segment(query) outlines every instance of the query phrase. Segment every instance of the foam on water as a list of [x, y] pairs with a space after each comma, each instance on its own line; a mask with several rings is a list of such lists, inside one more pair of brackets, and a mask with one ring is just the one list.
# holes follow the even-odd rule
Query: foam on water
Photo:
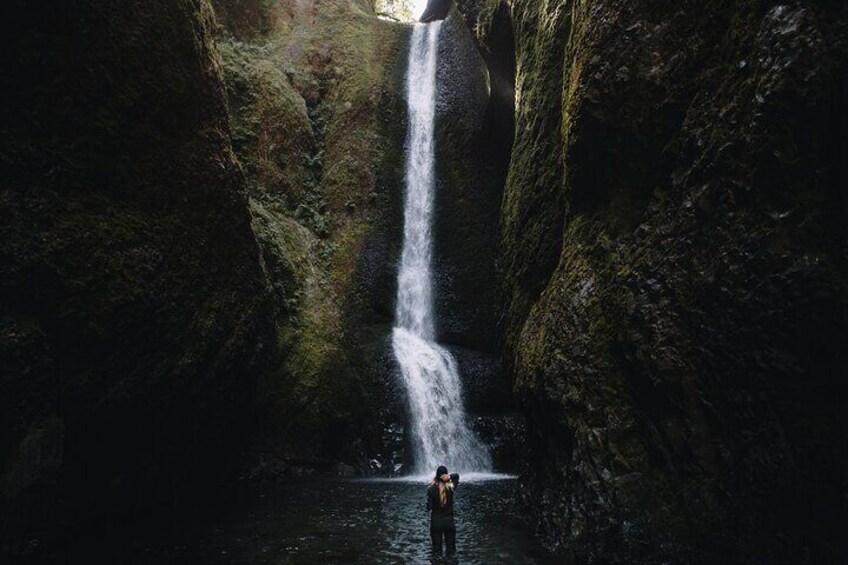
[[[415, 483], [423, 485], [427, 485], [433, 481], [434, 476], [431, 472], [430, 474], [419, 474], [388, 478], [382, 477], [346, 479], [350, 481], [361, 482], [379, 482], [402, 483]], [[494, 481], [499, 481], [516, 480], [519, 475], [498, 473], [470, 472], [460, 475], [460, 484], [476, 484]]]

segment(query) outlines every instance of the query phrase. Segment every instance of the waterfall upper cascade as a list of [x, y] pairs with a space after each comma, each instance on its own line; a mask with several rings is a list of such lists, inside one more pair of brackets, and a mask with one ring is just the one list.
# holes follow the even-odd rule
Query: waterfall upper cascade
[[393, 349], [404, 379], [409, 399], [415, 456], [415, 471], [422, 473], [431, 472], [438, 465], [445, 464], [450, 470], [484, 472], [491, 470], [491, 459], [487, 448], [471, 431], [467, 423], [462, 400], [462, 389], [456, 361], [446, 349], [435, 343], [432, 279], [432, 230], [435, 181], [434, 176], [435, 155], [434, 136], [437, 89], [436, 84], [436, 69], [440, 22], [415, 25], [410, 43], [407, 82], [409, 121], [406, 173], [404, 240], [399, 272], [395, 327], [393, 331]]

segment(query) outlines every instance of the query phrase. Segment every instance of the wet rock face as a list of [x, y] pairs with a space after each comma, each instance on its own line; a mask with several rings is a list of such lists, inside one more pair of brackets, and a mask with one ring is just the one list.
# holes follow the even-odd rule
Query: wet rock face
[[439, 52], [438, 89], [436, 120], [436, 186], [434, 232], [434, 274], [435, 310], [439, 343], [445, 344], [457, 359], [463, 383], [466, 409], [473, 419], [486, 421], [484, 426], [475, 425], [481, 437], [492, 447], [496, 468], [507, 471], [516, 468], [511, 455], [519, 452], [516, 417], [510, 381], [501, 363], [501, 336], [499, 327], [497, 270], [500, 205], [509, 157], [508, 148], [498, 142], [499, 135], [509, 135], [512, 116], [503, 114], [499, 96], [492, 97], [489, 78], [484, 61], [461, 17], [455, 13], [442, 24]]
[[625, 3], [515, 2], [459, 2], [484, 49], [498, 50], [487, 38], [495, 14], [509, 14], [515, 39], [517, 132], [502, 211], [504, 315], [508, 354], [516, 384], [529, 415], [528, 511], [550, 544], [587, 562], [797, 563], [838, 560], [846, 481], [840, 369], [844, 364], [846, 294], [845, 167], [838, 156], [845, 151], [846, 6], [833, 2], [808, 5], [750, 2], [631, 2]]
[[494, 353], [499, 350], [499, 338], [496, 314], [496, 265], [498, 238], [498, 215], [503, 179], [485, 151], [484, 137], [488, 119], [489, 91], [485, 65], [476, 48], [472, 37], [460, 18], [451, 17], [442, 24], [438, 58], [438, 94], [436, 110], [436, 185], [434, 228], [434, 277], [435, 309], [439, 341]]
[[[115, 3], [92, 1], [34, 3], [12, 2], [12, 16], [3, 25], [4, 102], [0, 111], [3, 133], [0, 143], [0, 268], [3, 273], [0, 294], [0, 452], [3, 511], [47, 524], [47, 515], [55, 516], [55, 491], [61, 484], [68, 502], [122, 501], [126, 495], [143, 501], [147, 487], [166, 498], [200, 467], [207, 478], [223, 468], [220, 457], [228, 452], [273, 334], [258, 249], [250, 225], [243, 180], [230, 150], [226, 108], [210, 33], [211, 13], [204, 2]], [[3, 533], [15, 533], [20, 524], [7, 523]], [[213, 453], [217, 464], [205, 469]]]

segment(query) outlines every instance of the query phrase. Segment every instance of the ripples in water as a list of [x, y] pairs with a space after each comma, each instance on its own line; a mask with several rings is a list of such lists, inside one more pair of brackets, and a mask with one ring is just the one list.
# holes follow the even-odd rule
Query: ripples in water
[[[269, 491], [238, 496], [239, 501], [217, 516], [212, 515], [175, 529], [158, 539], [141, 542], [128, 549], [133, 557], [123, 562], [145, 565], [188, 564], [272, 564], [276, 565], [337, 564], [401, 564], [430, 562], [428, 520], [425, 505], [426, 477], [390, 480], [309, 481], [292, 483]], [[470, 476], [463, 478], [456, 499], [456, 517], [458, 554], [454, 560], [441, 562], [469, 565], [514, 564], [540, 564], [557, 562], [541, 550], [535, 539], [519, 527], [512, 516], [514, 493], [519, 484], [514, 478], [503, 476]]]

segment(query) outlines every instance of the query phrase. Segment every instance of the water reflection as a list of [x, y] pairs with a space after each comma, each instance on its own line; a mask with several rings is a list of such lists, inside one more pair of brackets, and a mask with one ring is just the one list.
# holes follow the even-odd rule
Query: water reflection
[[[130, 550], [134, 557], [123, 562], [150, 565], [202, 563], [207, 564], [271, 564], [275, 565], [338, 564], [402, 564], [431, 562], [428, 515], [425, 510], [426, 481], [408, 480], [301, 482], [248, 497], [237, 507], [228, 511], [225, 520], [215, 517], [172, 532], [166, 539], [150, 540]], [[555, 563], [542, 552], [534, 538], [518, 527], [511, 517], [514, 491], [519, 485], [515, 479], [489, 480], [479, 479], [461, 483], [456, 499], [457, 544], [459, 553], [452, 559], [433, 562], [469, 565]]]

